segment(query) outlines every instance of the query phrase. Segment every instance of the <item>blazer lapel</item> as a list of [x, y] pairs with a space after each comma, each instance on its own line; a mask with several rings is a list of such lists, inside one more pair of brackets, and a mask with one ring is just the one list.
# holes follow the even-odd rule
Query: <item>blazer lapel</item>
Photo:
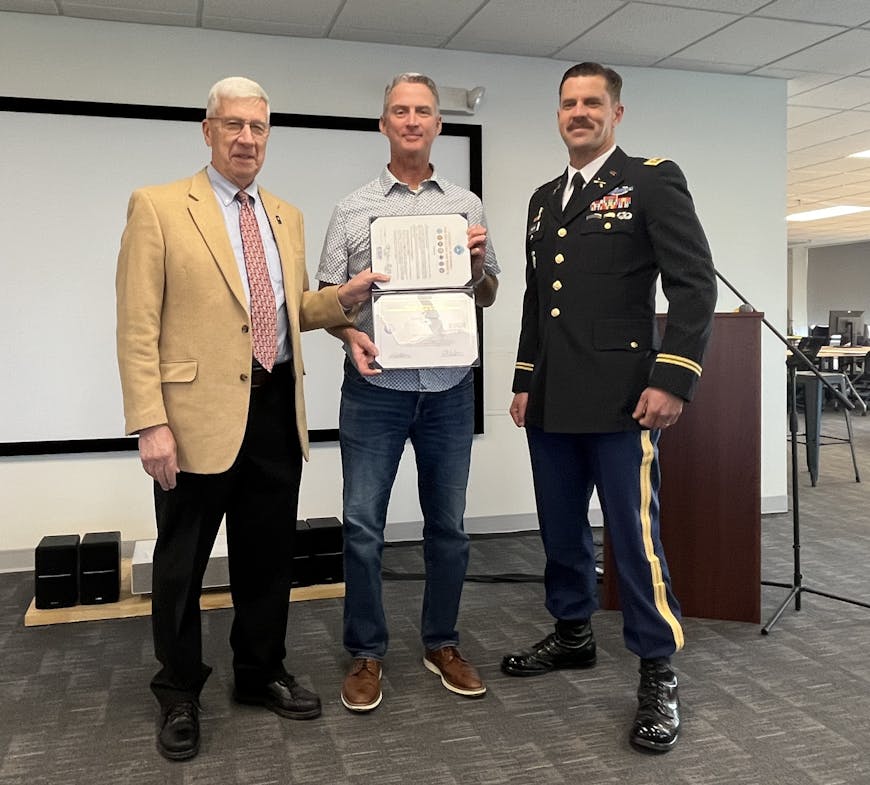
[[192, 219], [233, 294], [247, 311], [248, 305], [235, 256], [229, 238], [224, 217], [218, 205], [205, 168], [193, 177], [188, 197], [188, 208]]

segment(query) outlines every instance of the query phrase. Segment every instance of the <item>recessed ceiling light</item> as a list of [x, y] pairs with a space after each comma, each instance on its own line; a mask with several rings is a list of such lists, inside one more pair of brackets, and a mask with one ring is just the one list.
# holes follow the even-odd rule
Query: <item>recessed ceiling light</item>
[[870, 158], [870, 150], [865, 150], [851, 154], [846, 157], [863, 158]]
[[794, 213], [786, 217], [787, 221], [801, 222], [818, 220], [836, 217], [858, 213], [870, 210], [870, 207], [843, 205], [808, 211]]

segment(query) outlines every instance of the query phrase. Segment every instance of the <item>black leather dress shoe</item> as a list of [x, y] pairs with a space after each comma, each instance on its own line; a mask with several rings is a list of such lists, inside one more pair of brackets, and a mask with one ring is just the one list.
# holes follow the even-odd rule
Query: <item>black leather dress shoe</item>
[[591, 626], [588, 622], [577, 627], [570, 638], [560, 633], [559, 629], [534, 645], [530, 650], [504, 657], [501, 664], [502, 673], [513, 676], [532, 676], [541, 675], [557, 669], [588, 668], [596, 664], [596, 646]]
[[233, 697], [236, 702], [253, 705], [260, 705], [285, 718], [300, 720], [313, 719], [321, 715], [321, 701], [317, 695], [298, 684], [293, 676], [288, 674], [280, 679], [269, 683], [261, 687], [252, 689], [236, 685]]
[[157, 738], [157, 748], [161, 755], [169, 760], [176, 761], [186, 760], [195, 757], [199, 750], [199, 707], [197, 703], [192, 701], [187, 701], [176, 704], [162, 712], [162, 725]]
[[630, 734], [630, 742], [636, 747], [644, 751], [659, 752], [666, 752], [674, 747], [678, 739], [680, 727], [679, 703], [677, 678], [666, 658], [656, 660], [641, 660], [640, 671], [640, 684], [638, 690], [638, 709]]

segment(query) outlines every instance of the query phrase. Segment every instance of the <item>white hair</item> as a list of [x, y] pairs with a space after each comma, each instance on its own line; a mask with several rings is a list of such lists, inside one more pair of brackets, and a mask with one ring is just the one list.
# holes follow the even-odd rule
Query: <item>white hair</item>
[[268, 119], [270, 108], [270, 102], [267, 94], [259, 84], [245, 77], [234, 76], [222, 79], [213, 85], [208, 94], [206, 109], [206, 118], [215, 117], [220, 103], [224, 99], [254, 98], [263, 100], [266, 105]]

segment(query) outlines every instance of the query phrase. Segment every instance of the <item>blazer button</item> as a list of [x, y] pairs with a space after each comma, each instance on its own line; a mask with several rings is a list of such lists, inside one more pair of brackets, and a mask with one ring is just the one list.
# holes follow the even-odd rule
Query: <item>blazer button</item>
[[245, 334], [249, 332], [249, 326], [247, 325], [243, 325], [241, 329], [241, 331], [244, 335]]
[[245, 382], [247, 382], [249, 378], [248, 374], [243, 373], [239, 375], [240, 381]]
[[630, 343], [630, 347], [633, 349], [637, 349], [639, 345], [637, 341], [631, 341]]
[[563, 227], [562, 227], [558, 229], [557, 234], [560, 237], [565, 237], [567, 234], [567, 230]]
[[558, 308], [553, 308], [551, 311], [551, 316], [554, 317], [558, 317], [560, 314], [560, 309]]
[[561, 281], [557, 280], [555, 280], [552, 285], [553, 290], [557, 291], [561, 290], [562, 286], [562, 285]]
[[559, 253], [554, 258], [554, 260], [556, 264], [560, 264], [564, 261], [564, 257], [563, 254]]

